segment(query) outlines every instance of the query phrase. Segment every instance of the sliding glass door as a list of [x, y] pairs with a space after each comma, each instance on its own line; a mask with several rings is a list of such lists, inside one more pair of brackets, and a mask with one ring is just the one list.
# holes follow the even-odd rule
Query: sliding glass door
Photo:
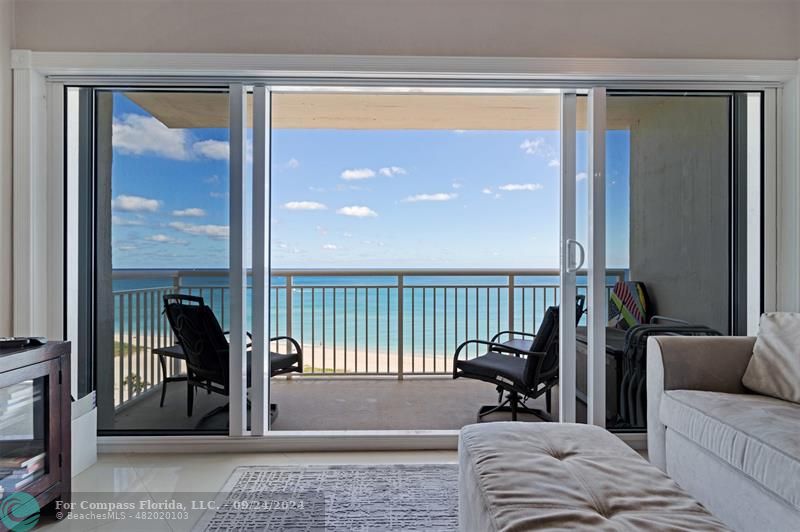
[[[549, 307], [559, 306], [557, 381], [550, 415], [557, 420], [593, 423], [624, 432], [645, 430], [644, 355], [625, 339], [636, 326], [702, 327], [725, 334], [746, 332], [761, 308], [762, 93], [609, 91], [599, 88], [498, 91], [278, 87], [234, 84], [218, 89], [81, 88], [79, 113], [82, 172], [93, 177], [94, 189], [81, 200], [80, 234], [92, 234], [94, 255], [83, 251], [87, 305], [94, 304], [94, 365], [101, 434], [265, 434], [271, 430], [456, 429], [474, 421], [479, 407], [498, 401], [494, 385], [453, 377], [454, 353], [467, 340], [503, 341], [538, 332]], [[217, 375], [196, 378], [164, 309], [164, 295], [202, 297], [230, 343]], [[294, 372], [270, 366], [270, 351], [283, 357], [299, 350], [305, 355]], [[473, 342], [459, 352], [470, 361], [486, 352]], [[543, 394], [533, 394], [527, 406], [543, 409], [550, 404]], [[508, 420], [500, 410], [485, 420]]]
[[[83, 202], [85, 219], [92, 223], [95, 253], [85, 266], [94, 269], [94, 299], [86, 302], [95, 305], [94, 367], [97, 386], [98, 426], [99, 434], [227, 433], [228, 414], [225, 408], [228, 398], [224, 393], [210, 393], [187, 382], [188, 360], [164, 311], [164, 297], [175, 293], [200, 298], [213, 310], [223, 331], [231, 326], [229, 279], [229, 151], [228, 96], [226, 91], [119, 89], [84, 89], [87, 104], [66, 109], [81, 116], [80, 122], [94, 128], [81, 137], [95, 187], [92, 201]], [[214, 387], [229, 388], [221, 368]]]
[[761, 232], [761, 94], [728, 92], [610, 91], [606, 104], [608, 129], [605, 135], [605, 227], [596, 243], [606, 253], [606, 277], [612, 287], [608, 296], [608, 320], [602, 325], [606, 333], [603, 358], [606, 376], [596, 389], [605, 386], [605, 416], [608, 427], [618, 431], [645, 432], [647, 419], [645, 342], [650, 335], [747, 334], [747, 316], [758, 315], [762, 307], [760, 280], [761, 250], [759, 236]]
[[561, 167], [560, 186], [561, 190], [560, 273], [561, 279], [559, 347], [560, 352], [559, 377], [560, 421], [565, 422], [583, 421], [605, 426], [605, 373], [604, 354], [607, 290], [605, 249], [603, 244], [605, 233], [605, 88], [592, 88], [584, 91], [563, 91], [561, 98]]

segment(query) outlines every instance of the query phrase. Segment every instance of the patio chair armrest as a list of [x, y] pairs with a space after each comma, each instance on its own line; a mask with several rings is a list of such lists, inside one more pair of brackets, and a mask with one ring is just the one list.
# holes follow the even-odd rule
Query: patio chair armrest
[[667, 316], [658, 315], [654, 315], [649, 319], [649, 324], [657, 325], [660, 322], [668, 322], [681, 325], [690, 325], [690, 322], [680, 319]]
[[284, 340], [288, 341], [292, 344], [294, 351], [298, 356], [299, 365], [301, 372], [303, 368], [303, 351], [297, 340], [290, 336], [276, 336], [269, 339], [270, 343]]
[[511, 335], [535, 338], [536, 335], [534, 333], [530, 333], [511, 330], [505, 330], [497, 333], [491, 338], [491, 342], [496, 342], [501, 336], [506, 335]]
[[462, 350], [470, 344], [483, 345], [489, 347], [491, 351], [506, 353], [522, 356], [543, 356], [543, 353], [537, 353], [523, 350], [499, 343], [490, 341], [475, 339], [471, 339], [460, 344], [456, 350], [454, 357], [454, 363], [458, 358]]

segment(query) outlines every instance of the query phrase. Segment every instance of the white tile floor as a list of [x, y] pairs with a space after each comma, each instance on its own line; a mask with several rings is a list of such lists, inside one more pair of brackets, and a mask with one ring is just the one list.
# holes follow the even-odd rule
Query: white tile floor
[[[190, 494], [215, 494], [220, 490], [236, 467], [246, 465], [350, 464], [425, 463], [457, 463], [457, 451], [416, 451], [409, 452], [283, 453], [254, 453], [240, 454], [226, 453], [204, 454], [119, 454], [100, 455], [97, 463], [73, 479], [73, 492], [77, 494], [75, 500], [81, 500], [80, 493], [102, 493], [105, 501], [138, 503], [144, 500], [161, 501], [172, 498], [195, 498]], [[176, 520], [121, 521], [103, 520], [54, 522], [43, 517], [43, 530], [66, 531], [163, 531], [190, 530], [202, 512], [192, 512], [189, 520]]]

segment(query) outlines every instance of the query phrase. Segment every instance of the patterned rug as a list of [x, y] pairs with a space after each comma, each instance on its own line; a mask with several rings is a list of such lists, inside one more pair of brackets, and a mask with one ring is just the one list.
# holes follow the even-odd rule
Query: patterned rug
[[458, 468], [456, 464], [398, 465], [278, 466], [250, 466], [237, 468], [219, 494], [215, 509], [206, 512], [194, 529], [212, 532], [240, 530], [268, 530], [292, 532], [343, 531], [453, 531], [457, 529]]

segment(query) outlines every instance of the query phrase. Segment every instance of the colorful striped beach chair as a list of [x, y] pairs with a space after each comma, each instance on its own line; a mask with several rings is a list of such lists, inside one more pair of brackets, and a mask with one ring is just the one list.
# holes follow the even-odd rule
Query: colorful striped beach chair
[[613, 288], [609, 301], [609, 322], [607, 326], [624, 330], [640, 325], [649, 323], [652, 313], [648, 296], [644, 283], [636, 281], [618, 281]]

